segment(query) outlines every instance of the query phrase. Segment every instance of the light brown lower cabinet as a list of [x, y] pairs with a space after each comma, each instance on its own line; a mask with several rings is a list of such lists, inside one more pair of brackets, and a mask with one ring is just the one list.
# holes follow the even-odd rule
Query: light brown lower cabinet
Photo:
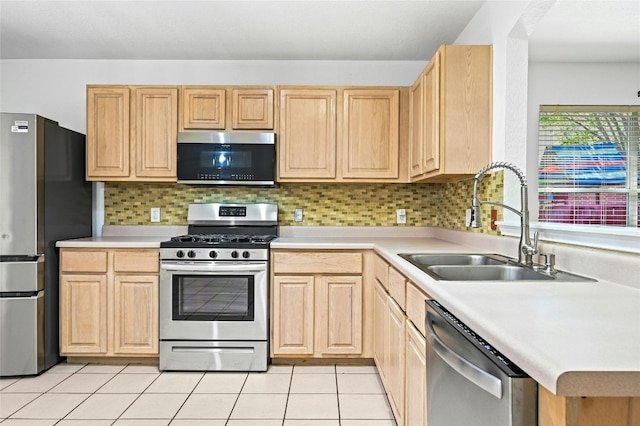
[[389, 327], [388, 332], [389, 345], [388, 374], [388, 395], [390, 404], [399, 425], [404, 425], [405, 375], [405, 317], [404, 313], [396, 302], [391, 297], [388, 301], [388, 323]]
[[374, 257], [375, 282], [373, 296], [373, 356], [386, 391], [390, 405], [399, 426], [426, 426], [426, 341], [423, 333], [424, 326], [425, 300], [431, 298], [379, 256]]
[[274, 251], [272, 268], [274, 272], [272, 290], [271, 349], [273, 356], [321, 357], [360, 357], [363, 350], [363, 301], [362, 252], [292, 251]]
[[362, 353], [362, 276], [276, 276], [274, 280], [273, 299], [274, 306], [273, 325], [273, 339], [272, 343], [274, 355], [291, 355], [323, 357], [327, 356], [358, 355]]
[[427, 413], [426, 390], [426, 345], [425, 338], [408, 319], [406, 322], [405, 353], [405, 424], [408, 426], [426, 426], [427, 422], [426, 417]]
[[272, 332], [273, 336], [272, 343], [272, 353], [282, 355], [313, 355], [314, 349], [314, 276], [275, 276], [273, 290]]
[[381, 284], [377, 282], [374, 292], [374, 324], [376, 328], [374, 332], [374, 359], [383, 382], [387, 396], [398, 425], [404, 425], [405, 363], [405, 317], [404, 313], [390, 295], [386, 292]]
[[70, 249], [62, 248], [60, 259], [60, 351], [62, 355], [90, 357], [97, 356], [158, 356], [158, 304], [159, 254], [157, 249]]

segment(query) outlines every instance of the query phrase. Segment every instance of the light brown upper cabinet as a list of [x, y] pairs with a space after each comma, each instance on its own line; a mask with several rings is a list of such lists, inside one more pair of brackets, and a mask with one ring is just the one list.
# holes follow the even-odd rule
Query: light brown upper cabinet
[[399, 90], [385, 89], [380, 90], [351, 89], [344, 90], [343, 109], [343, 133], [342, 137], [343, 153], [343, 160], [342, 177], [347, 178], [384, 178], [397, 179], [399, 171], [399, 102], [400, 94]]
[[274, 129], [274, 89], [232, 89], [232, 96], [233, 105], [232, 124], [233, 129]]
[[226, 92], [224, 88], [215, 88], [203, 86], [195, 87], [181, 87], [181, 120], [180, 130], [220, 130], [224, 129], [226, 124], [225, 118], [226, 106]]
[[399, 161], [406, 137], [403, 127], [408, 121], [408, 88], [300, 87], [284, 87], [279, 88], [280, 110], [278, 180], [284, 182], [347, 182], [351, 181], [366, 182], [407, 182], [406, 166]]
[[181, 86], [181, 96], [180, 131], [197, 130], [274, 130], [274, 89], [262, 87], [233, 87], [211, 86]]
[[336, 133], [337, 115], [336, 111], [337, 93], [336, 89], [292, 88], [279, 90], [280, 102], [280, 130], [278, 140], [278, 150], [279, 154], [278, 175], [278, 180], [331, 180], [336, 178]]
[[410, 131], [409, 168], [411, 181], [427, 180], [434, 182], [450, 181], [474, 174], [491, 160], [492, 84], [492, 53], [491, 46], [456, 46], [441, 46], [410, 90]]
[[173, 86], [87, 86], [87, 180], [102, 181], [163, 181], [172, 182], [176, 180], [176, 153], [178, 98], [178, 88]]

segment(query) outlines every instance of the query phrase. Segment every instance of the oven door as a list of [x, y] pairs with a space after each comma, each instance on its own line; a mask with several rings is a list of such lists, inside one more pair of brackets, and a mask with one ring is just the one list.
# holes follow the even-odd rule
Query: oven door
[[160, 275], [160, 340], [190, 340], [199, 341], [226, 340], [267, 340], [268, 334], [267, 307], [267, 262], [200, 262], [162, 261]]

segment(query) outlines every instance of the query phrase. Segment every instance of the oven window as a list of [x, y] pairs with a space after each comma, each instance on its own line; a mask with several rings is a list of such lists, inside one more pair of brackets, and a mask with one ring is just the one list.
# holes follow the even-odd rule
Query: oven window
[[173, 277], [172, 292], [172, 314], [173, 320], [195, 321], [254, 321], [254, 276], [222, 275], [211, 276], [207, 275], [177, 275]]

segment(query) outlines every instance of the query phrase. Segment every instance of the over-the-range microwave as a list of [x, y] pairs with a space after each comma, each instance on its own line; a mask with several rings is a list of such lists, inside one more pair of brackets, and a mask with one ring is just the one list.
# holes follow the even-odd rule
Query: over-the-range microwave
[[276, 164], [275, 134], [263, 132], [179, 132], [177, 144], [177, 183], [213, 185], [275, 186]]

